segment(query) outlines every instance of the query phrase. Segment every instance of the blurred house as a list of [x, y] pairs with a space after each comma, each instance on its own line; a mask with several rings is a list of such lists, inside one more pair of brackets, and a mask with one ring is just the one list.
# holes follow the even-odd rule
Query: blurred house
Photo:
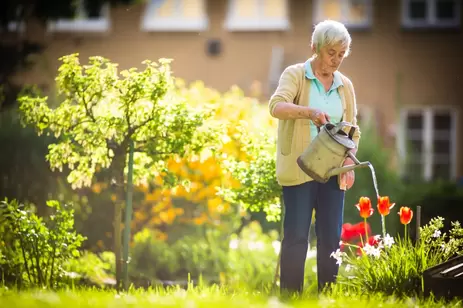
[[50, 23], [44, 28], [29, 22], [23, 35], [45, 42], [47, 49], [39, 58], [33, 71], [18, 76], [20, 81], [37, 83], [46, 88], [52, 86], [60, 56], [78, 51], [83, 59], [93, 55], [105, 56], [120, 64], [121, 69], [139, 65], [144, 59], [172, 58], [175, 75], [188, 81], [203, 80], [207, 85], [223, 91], [236, 84], [249, 94], [260, 95], [266, 99], [276, 87], [280, 75], [285, 66], [305, 60], [310, 56], [310, 38], [314, 23], [326, 19], [334, 19], [344, 22], [350, 30], [353, 38], [352, 53], [340, 69], [351, 78], [356, 89], [360, 115], [363, 123], [371, 123], [381, 130], [386, 144], [397, 148], [400, 155], [406, 156], [406, 144], [412, 144], [419, 154], [413, 161], [412, 168], [407, 170], [428, 179], [442, 178], [455, 179], [463, 176], [463, 141], [462, 100], [463, 78], [460, 74], [463, 67], [463, 34], [461, 30], [462, 0], [201, 0], [148, 0], [143, 4], [114, 7], [103, 6], [100, 17], [88, 18], [83, 8], [75, 20], [60, 20]]

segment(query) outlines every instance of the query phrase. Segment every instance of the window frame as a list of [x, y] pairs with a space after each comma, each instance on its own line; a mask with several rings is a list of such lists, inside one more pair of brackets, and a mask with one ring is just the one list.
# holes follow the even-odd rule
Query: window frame
[[404, 163], [407, 158], [407, 149], [408, 133], [407, 122], [409, 114], [420, 114], [423, 118], [423, 125], [421, 139], [423, 143], [423, 157], [421, 178], [426, 181], [432, 181], [434, 176], [433, 169], [436, 155], [434, 151], [434, 136], [435, 130], [433, 126], [434, 122], [433, 116], [437, 113], [442, 112], [448, 113], [451, 119], [450, 135], [449, 140], [450, 144], [449, 159], [449, 176], [448, 180], [455, 180], [457, 175], [457, 163], [458, 140], [457, 131], [459, 116], [459, 110], [453, 106], [439, 106], [423, 107], [414, 106], [401, 109], [399, 118], [400, 130], [397, 140], [398, 153], [402, 165], [399, 172], [401, 176], [406, 176]]
[[111, 23], [110, 12], [111, 8], [109, 3], [105, 3], [102, 5], [101, 12], [100, 16], [95, 18], [86, 18], [79, 16], [79, 12], [81, 13], [85, 11], [82, 0], [80, 2], [80, 8], [77, 9], [77, 17], [73, 19], [69, 18], [60, 18], [54, 21], [48, 21], [47, 26], [47, 31], [55, 33], [64, 32], [73, 32], [100, 33], [109, 32], [111, 28]]
[[[208, 30], [209, 26], [209, 20], [206, 0], [196, 0], [198, 1], [202, 1], [204, 9], [203, 15], [197, 19], [187, 20], [177, 12], [175, 16], [163, 18], [152, 18], [155, 16], [158, 9], [154, 0], [150, 0], [146, 5], [142, 18], [140, 29], [144, 32], [200, 32]], [[179, 3], [174, 4], [177, 10], [179, 7]], [[173, 0], [177, 2], [181, 0]]]
[[25, 21], [19, 21], [21, 22], [13, 21], [9, 21], [5, 30], [5, 32], [10, 33], [16, 33], [14, 32], [24, 33], [26, 29], [26, 25]]
[[[224, 28], [228, 31], [235, 32], [242, 31], [240, 32], [253, 31], [287, 31], [291, 28], [289, 14], [290, 16], [290, 8], [288, 0], [283, 0], [286, 11], [284, 17], [276, 19], [266, 17], [265, 18], [261, 12], [256, 19], [247, 19], [239, 17], [236, 13], [237, 7], [236, 0], [228, 0], [227, 11], [224, 23]], [[250, 1], [258, 1], [258, 10], [260, 13], [263, 9], [265, 0], [247, 0]]]
[[436, 0], [425, 0], [427, 7], [427, 11], [428, 13], [424, 21], [415, 21], [410, 18], [409, 5], [412, 0], [401, 0], [401, 15], [402, 27], [410, 29], [431, 28], [445, 29], [452, 28], [461, 28], [461, 1], [457, 0], [452, 0], [455, 4], [456, 15], [454, 20], [446, 21], [438, 20], [436, 14]]
[[[366, 4], [367, 17], [366, 21], [362, 23], [353, 23], [343, 18], [338, 21], [343, 23], [347, 28], [355, 30], [356, 29], [371, 29], [373, 22], [373, 0], [366, 0], [365, 6]], [[329, 18], [322, 16], [322, 2], [325, 0], [314, 0], [313, 5], [314, 5], [313, 14], [313, 19], [315, 23], [320, 22]], [[347, 12], [350, 4], [351, 4], [351, 0], [337, 0], [341, 8], [342, 16], [347, 16], [346, 10]]]

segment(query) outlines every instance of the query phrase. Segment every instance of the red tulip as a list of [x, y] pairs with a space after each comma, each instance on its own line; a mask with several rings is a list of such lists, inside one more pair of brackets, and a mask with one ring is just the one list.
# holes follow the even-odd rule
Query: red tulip
[[381, 215], [385, 216], [389, 215], [391, 209], [394, 207], [395, 203], [393, 203], [391, 204], [388, 196], [383, 196], [385, 197], [379, 197], [378, 202], [378, 206], [377, 204], [378, 211]]
[[374, 236], [370, 236], [368, 240], [368, 244], [371, 246], [377, 246], [379, 244], [379, 240]]
[[361, 236], [364, 236], [367, 232], [371, 234], [371, 229], [369, 224], [364, 222], [361, 222], [354, 225], [347, 223], [343, 224], [342, 229], [341, 236], [341, 240], [347, 242], [349, 242]]
[[408, 207], [401, 207], [398, 213], [400, 217], [400, 222], [405, 225], [409, 224], [411, 221], [413, 217], [413, 211]]
[[360, 212], [360, 216], [365, 219], [369, 217], [373, 214], [374, 211], [371, 205], [371, 202], [369, 198], [367, 197], [362, 197], [359, 199], [359, 203], [355, 205], [359, 211]]
[[343, 241], [341, 241], [340, 244], [340, 251], [344, 251], [344, 249], [345, 245]]
[[346, 223], [342, 225], [341, 236], [341, 240], [344, 241], [348, 241], [353, 237], [352, 230], [352, 226], [350, 223]]

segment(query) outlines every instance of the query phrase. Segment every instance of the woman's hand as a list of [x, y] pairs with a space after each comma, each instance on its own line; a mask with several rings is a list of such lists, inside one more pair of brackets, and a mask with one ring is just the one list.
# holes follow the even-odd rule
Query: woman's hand
[[321, 111], [317, 109], [312, 109], [312, 107], [309, 111], [309, 117], [312, 122], [318, 127], [319, 127], [325, 124], [330, 121], [330, 118], [328, 114]]
[[[353, 185], [355, 181], [355, 174], [354, 170], [352, 170], [341, 174], [341, 183], [345, 183], [346, 184], [346, 188], [347, 190], [351, 188]], [[343, 166], [352, 165], [356, 163], [351, 159], [350, 157], [346, 158], [343, 164]]]

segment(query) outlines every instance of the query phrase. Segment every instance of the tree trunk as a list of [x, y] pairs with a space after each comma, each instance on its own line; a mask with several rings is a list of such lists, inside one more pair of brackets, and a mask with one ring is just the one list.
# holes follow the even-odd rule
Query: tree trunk
[[114, 229], [114, 246], [116, 266], [116, 287], [119, 291], [122, 285], [122, 242], [121, 244], [122, 232], [121, 224], [122, 218], [122, 200], [116, 200], [115, 204], [114, 217], [113, 225]]
[[114, 249], [116, 266], [116, 286], [118, 290], [122, 287], [122, 271], [123, 267], [122, 248], [122, 213], [124, 198], [125, 187], [124, 178], [125, 161], [126, 155], [126, 151], [120, 151], [123, 153], [117, 153], [113, 161], [113, 177], [112, 179], [114, 184], [115, 194], [118, 196], [114, 202], [114, 219], [113, 223]]

